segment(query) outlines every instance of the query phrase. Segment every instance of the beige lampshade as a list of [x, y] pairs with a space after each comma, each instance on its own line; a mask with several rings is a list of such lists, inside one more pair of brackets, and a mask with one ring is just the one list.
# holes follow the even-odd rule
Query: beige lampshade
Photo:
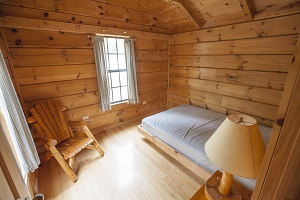
[[259, 171], [263, 158], [265, 151], [265, 145], [262, 138], [259, 128], [255, 119], [249, 116], [241, 114], [233, 114], [228, 116], [214, 133], [205, 144], [205, 150], [208, 157], [214, 164], [220, 168], [228, 173], [239, 176], [247, 178], [257, 178]]

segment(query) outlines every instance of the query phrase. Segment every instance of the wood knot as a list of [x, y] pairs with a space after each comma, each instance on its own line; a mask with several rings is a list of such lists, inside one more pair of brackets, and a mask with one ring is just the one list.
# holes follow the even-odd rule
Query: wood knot
[[21, 40], [19, 39], [15, 40], [16, 47], [17, 45], [18, 47], [21, 43]]
[[292, 61], [293, 64], [295, 60], [295, 56], [293, 56]]
[[128, 22], [129, 20], [127, 17], [125, 21]]
[[45, 17], [48, 17], [49, 15], [48, 11], [47, 13], [46, 11], [44, 14]]
[[72, 17], [71, 20], [74, 21], [75, 21], [75, 17]]
[[17, 31], [17, 29], [13, 28], [12, 27], [11, 32], [16, 33]]
[[103, 9], [103, 7], [101, 5], [97, 6], [101, 9]]
[[49, 40], [53, 40], [54, 38], [53, 37], [49, 37]]
[[125, 111], [123, 110], [119, 110], [121, 111], [117, 112], [117, 116], [123, 115], [121, 114]]
[[280, 126], [284, 126], [283, 125], [285, 119], [283, 118], [278, 119], [276, 120], [276, 124]]
[[100, 15], [104, 15], [104, 13], [102, 12], [100, 12]]

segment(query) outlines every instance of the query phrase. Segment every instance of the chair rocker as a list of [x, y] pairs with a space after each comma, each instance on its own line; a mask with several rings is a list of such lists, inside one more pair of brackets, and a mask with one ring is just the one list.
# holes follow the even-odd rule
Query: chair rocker
[[[47, 161], [53, 156], [65, 172], [73, 182], [77, 182], [77, 175], [73, 172], [74, 160], [75, 155], [85, 148], [97, 150], [102, 157], [104, 153], [99, 144], [84, 122], [67, 122], [62, 112], [65, 109], [57, 102], [53, 101], [45, 102], [43, 103], [37, 104], [29, 110], [33, 116], [27, 118], [28, 124], [32, 124], [35, 128], [39, 136], [35, 141], [44, 145], [47, 151], [43, 159], [41, 159], [43, 164]], [[74, 126], [82, 126], [82, 133], [74, 135], [71, 129]]]

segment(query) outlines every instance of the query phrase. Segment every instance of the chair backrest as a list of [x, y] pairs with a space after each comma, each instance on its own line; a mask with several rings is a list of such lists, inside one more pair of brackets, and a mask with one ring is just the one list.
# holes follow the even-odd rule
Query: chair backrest
[[49, 102], [45, 102], [38, 104], [36, 104], [33, 108], [29, 109], [33, 116], [34, 126], [36, 129], [38, 133], [41, 138], [55, 139], [58, 143], [67, 139], [71, 137], [72, 135], [71, 130], [62, 112], [63, 108], [62, 107], [58, 102], [54, 101], [47, 101]]

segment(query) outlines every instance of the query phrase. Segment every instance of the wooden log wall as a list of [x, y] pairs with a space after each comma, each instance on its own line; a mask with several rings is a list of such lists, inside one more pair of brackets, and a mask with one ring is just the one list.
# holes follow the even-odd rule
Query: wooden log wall
[[300, 14], [292, 15], [267, 19], [232, 25], [172, 35], [170, 50], [169, 88], [168, 99], [169, 107], [173, 107], [184, 103], [188, 103], [223, 113], [229, 113], [240, 112], [252, 115], [261, 123], [270, 126], [273, 124], [287, 77], [288, 72], [292, 62], [300, 28]]
[[[69, 5], [67, 1], [61, 1], [60, 6], [54, 1], [37, 2], [33, 1], [8, 1], [0, 0], [0, 13], [6, 15], [3, 19], [8, 19], [11, 24], [3, 23], [2, 33], [9, 51], [4, 54], [6, 58], [10, 57], [12, 64], [12, 69], [17, 88], [22, 97], [23, 107], [26, 114], [31, 106], [35, 103], [52, 99], [60, 101], [67, 109], [65, 113], [68, 118], [73, 121], [81, 120], [84, 115], [90, 116], [89, 127], [94, 134], [111, 128], [167, 109], [168, 61], [168, 50], [169, 44], [168, 35], [147, 33], [142, 30], [164, 33], [169, 30], [160, 26], [158, 21], [150, 17], [147, 11], [137, 3], [122, 5], [122, 1], [114, 0], [108, 4], [103, 1], [95, 1], [87, 0], [75, 1], [81, 5]], [[90, 35], [98, 31], [106, 30], [107, 34], [125, 34], [137, 38], [135, 45], [138, 85], [140, 103], [135, 105], [124, 103], [114, 105], [111, 111], [103, 112], [99, 109], [99, 96], [97, 84], [93, 45]], [[83, 8], [93, 5], [100, 9], [105, 10], [101, 16], [95, 12], [83, 13], [91, 9]], [[130, 15], [124, 13], [125, 6]], [[125, 14], [131, 18], [125, 19]], [[134, 32], [128, 29], [135, 29]]]

